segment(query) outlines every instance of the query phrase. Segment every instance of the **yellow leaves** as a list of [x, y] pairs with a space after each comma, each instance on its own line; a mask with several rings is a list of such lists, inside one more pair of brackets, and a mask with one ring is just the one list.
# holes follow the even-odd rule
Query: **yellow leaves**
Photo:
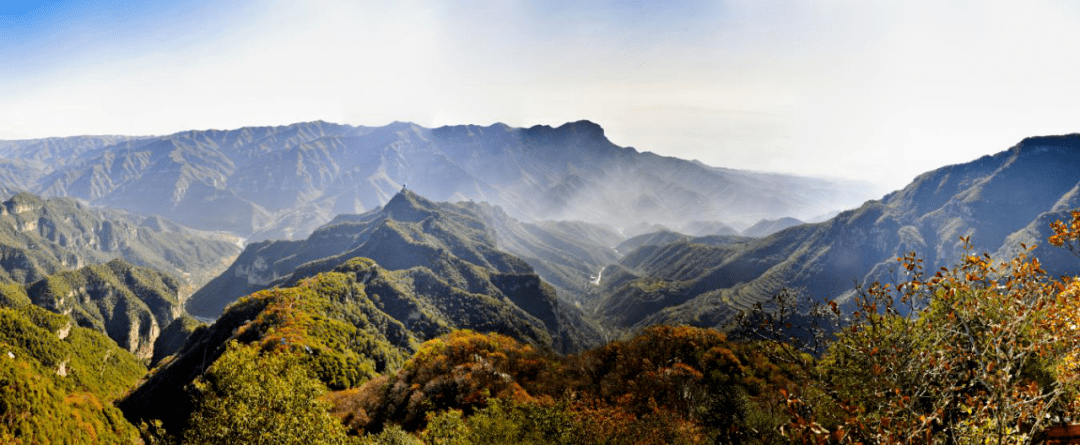
[[[825, 386], [822, 391], [837, 391], [865, 412], [854, 419], [880, 429], [870, 432], [865, 427], [853, 428], [856, 438], [861, 432], [882, 441], [910, 442], [926, 433], [927, 443], [944, 428], [953, 428], [972, 439], [989, 437], [988, 413], [1002, 414], [1009, 425], [1021, 424], [1062, 406], [1046, 396], [1072, 388], [1063, 399], [1080, 393], [1080, 346], [1080, 313], [1080, 281], [1068, 279], [1059, 281], [1048, 277], [1039, 260], [1028, 255], [1036, 246], [1023, 244], [1024, 252], [1008, 262], [999, 263], [987, 254], [973, 254], [968, 236], [962, 238], [967, 251], [956, 268], [941, 268], [928, 278], [921, 276], [922, 266], [911, 254], [896, 258], [910, 275], [891, 289], [877, 283], [864, 290], [857, 307], [867, 313], [838, 334], [840, 347], [832, 348], [823, 360], [831, 364], [827, 371], [845, 375], [833, 381], [843, 385]], [[926, 304], [914, 313], [890, 312], [893, 302]], [[966, 414], [946, 416], [943, 409], [955, 410], [960, 399]], [[887, 384], [880, 393], [866, 387]], [[912, 401], [928, 409], [913, 409]], [[1080, 230], [1072, 240], [1080, 240]], [[892, 426], [883, 426], [886, 419]]]
[[1051, 223], [1051, 228], [1054, 234], [1049, 237], [1049, 242], [1055, 246], [1062, 246], [1080, 240], [1080, 211], [1072, 211], [1072, 220], [1068, 223], [1059, 220]]

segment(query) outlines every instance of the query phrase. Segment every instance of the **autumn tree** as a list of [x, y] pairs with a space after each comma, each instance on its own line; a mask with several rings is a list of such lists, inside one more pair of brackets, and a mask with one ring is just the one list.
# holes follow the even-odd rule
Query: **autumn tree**
[[1080, 225], [1080, 210], [1075, 210], [1071, 212], [1072, 220], [1068, 222], [1062, 221], [1056, 221], [1051, 224], [1051, 228], [1054, 234], [1050, 236], [1048, 240], [1051, 245], [1063, 247], [1080, 257]]
[[351, 432], [378, 432], [388, 423], [401, 425], [412, 431], [422, 428], [429, 413], [451, 409], [463, 410], [469, 415], [473, 410], [485, 407], [489, 398], [504, 398], [518, 400], [527, 400], [533, 398], [523, 386], [537, 384], [545, 367], [558, 365], [554, 357], [500, 334], [483, 334], [462, 330], [425, 342], [408, 362], [394, 375], [375, 378], [360, 387], [333, 394], [330, 398], [335, 407], [334, 412], [345, 421]]
[[[1027, 255], [1034, 247], [1007, 262], [997, 263], [988, 255], [972, 254], [968, 238], [963, 239], [967, 249], [958, 266], [928, 273], [913, 253], [898, 259], [907, 275], [904, 281], [894, 284], [873, 283], [857, 298], [855, 311], [820, 360], [803, 360], [806, 388], [785, 394], [791, 421], [786, 430], [792, 439], [810, 442], [941, 443], [1032, 443], [1048, 422], [1069, 417], [1074, 412], [1077, 390], [1077, 356], [1080, 285], [1075, 279], [1054, 280], [1047, 277], [1038, 260]], [[1076, 232], [1063, 238], [1076, 240]]]

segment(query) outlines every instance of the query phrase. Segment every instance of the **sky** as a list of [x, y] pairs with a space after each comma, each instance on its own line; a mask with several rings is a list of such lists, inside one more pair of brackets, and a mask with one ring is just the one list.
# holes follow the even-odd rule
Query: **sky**
[[553, 125], [585, 119], [601, 124], [614, 144], [724, 167], [870, 181], [886, 189], [900, 188], [922, 172], [1006, 150], [1028, 136], [1079, 132], [1080, 124], [1080, 3], [1066, 0], [979, 1], [751, 0], [435, 1], [287, 0], [62, 1], [4, 2], [0, 9], [0, 140], [93, 134], [158, 135], [193, 129], [227, 129], [318, 120], [372, 127], [405, 120], [427, 127], [463, 124]]

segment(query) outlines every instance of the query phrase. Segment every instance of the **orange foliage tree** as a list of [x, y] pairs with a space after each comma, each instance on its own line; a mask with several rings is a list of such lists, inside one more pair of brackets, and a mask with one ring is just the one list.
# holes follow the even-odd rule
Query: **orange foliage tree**
[[[806, 388], [786, 395], [792, 422], [785, 430], [792, 439], [812, 443], [836, 442], [853, 443], [1032, 443], [1048, 423], [1067, 419], [1075, 414], [1077, 389], [1080, 285], [1074, 278], [1052, 279], [1046, 276], [1038, 260], [1027, 255], [1034, 247], [1010, 261], [996, 264], [989, 255], [971, 254], [969, 239], [962, 239], [967, 249], [958, 266], [927, 273], [913, 253], [898, 259], [909, 277], [898, 284], [873, 284], [862, 292], [849, 325], [840, 330], [821, 360], [807, 361]], [[1077, 231], [1057, 231], [1065, 225], [1055, 225], [1057, 244], [1077, 239]]]
[[467, 414], [486, 405], [487, 399], [493, 397], [524, 401], [533, 398], [523, 387], [536, 383], [545, 367], [558, 365], [550, 356], [501, 334], [480, 334], [464, 329], [424, 343], [402, 369], [392, 376], [376, 378], [359, 388], [335, 394], [331, 398], [336, 413], [343, 418], [354, 433], [362, 431], [379, 431], [386, 422], [398, 423], [410, 431], [422, 428], [428, 413], [451, 409], [464, 410]]
[[1051, 224], [1051, 228], [1054, 234], [1049, 237], [1049, 243], [1055, 246], [1066, 248], [1080, 257], [1080, 246], [1077, 242], [1080, 238], [1080, 210], [1075, 210], [1071, 212], [1072, 219], [1070, 222], [1056, 221]]

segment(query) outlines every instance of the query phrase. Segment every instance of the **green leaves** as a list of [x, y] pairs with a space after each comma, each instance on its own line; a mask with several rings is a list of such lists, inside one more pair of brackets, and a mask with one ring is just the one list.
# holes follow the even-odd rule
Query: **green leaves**
[[196, 410], [191, 418], [183, 439], [185, 443], [198, 444], [337, 444], [344, 443], [344, 429], [339, 420], [329, 414], [327, 403], [320, 399], [326, 388], [301, 365], [299, 357], [289, 352], [270, 352], [262, 355], [254, 346], [239, 346], [234, 343], [213, 365], [202, 381], [195, 382], [200, 394]]
[[136, 436], [136, 430], [110, 402], [131, 387], [146, 371], [139, 361], [102, 334], [74, 325], [69, 317], [51, 313], [32, 304], [15, 308], [0, 308], [0, 443], [24, 443], [132, 443]]

